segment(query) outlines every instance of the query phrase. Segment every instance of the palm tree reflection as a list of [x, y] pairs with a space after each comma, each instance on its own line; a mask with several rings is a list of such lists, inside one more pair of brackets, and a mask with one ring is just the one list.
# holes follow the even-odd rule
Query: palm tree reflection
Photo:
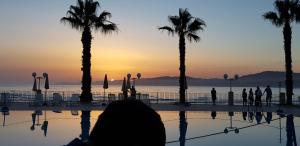
[[84, 142], [88, 141], [90, 128], [90, 112], [92, 111], [82, 111], [81, 120], [81, 133], [80, 138], [81, 136], [81, 141]]
[[185, 141], [187, 129], [188, 124], [187, 121], [186, 116], [186, 112], [184, 111], [180, 111], [179, 114], [180, 119], [180, 123], [179, 127], [180, 133], [179, 142], [180, 140], [180, 146], [185, 146]]
[[295, 134], [294, 120], [294, 116], [292, 115], [287, 115], [286, 120], [286, 131], [287, 141], [286, 145], [289, 146], [297, 146], [296, 133]]

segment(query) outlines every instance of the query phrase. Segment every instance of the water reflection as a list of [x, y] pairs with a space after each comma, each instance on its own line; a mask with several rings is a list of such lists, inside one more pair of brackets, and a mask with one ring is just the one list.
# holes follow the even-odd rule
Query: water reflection
[[1, 110], [3, 117], [3, 128], [5, 126], [6, 118], [7, 115], [8, 117], [9, 113], [9, 108], [5, 106], [1, 108]]
[[89, 137], [90, 125], [90, 112], [92, 111], [82, 111], [81, 120], [81, 133], [80, 137], [82, 141], [83, 142], [87, 142]]
[[297, 146], [296, 134], [295, 130], [294, 121], [294, 116], [292, 115], [287, 115], [286, 120], [286, 131], [287, 141], [286, 145], [289, 146]]
[[41, 130], [44, 131], [44, 136], [47, 136], [48, 126], [47, 113], [46, 109], [44, 112], [44, 121], [41, 127]]
[[212, 111], [211, 114], [212, 119], [215, 119], [217, 115], [217, 112], [216, 111]]
[[[196, 146], [197, 144], [201, 145], [202, 142], [207, 143], [214, 143], [213, 139], [221, 138], [231, 138], [232, 140], [241, 141], [242, 137], [248, 137], [250, 138], [262, 135], [265, 138], [260, 138], [256, 141], [245, 145], [249, 145], [255, 143], [259, 145], [264, 145], [268, 143], [272, 143], [269, 145], [276, 145], [297, 146], [296, 133], [297, 135], [297, 124], [299, 124], [299, 118], [290, 115], [267, 112], [260, 110], [261, 111], [251, 110], [253, 111], [235, 112], [219, 112], [213, 111], [204, 113], [198, 112], [191, 112], [183, 111], [164, 113], [163, 111], [161, 115], [167, 121], [163, 123], [168, 124], [168, 130], [171, 127], [172, 134], [168, 135], [168, 141], [175, 140], [174, 145], [187, 146]], [[11, 132], [3, 134], [5, 130], [8, 131], [14, 128], [18, 128], [18, 133], [25, 135], [25, 132], [30, 138], [32, 135], [32, 145], [36, 145], [38, 143], [37, 136], [42, 137], [47, 136], [48, 141], [52, 140], [53, 135], [58, 135], [61, 133], [53, 133], [56, 129], [65, 124], [53, 121], [59, 119], [59, 121], [68, 120], [68, 122], [76, 123], [76, 127], [78, 132], [73, 135], [69, 133], [69, 137], [65, 134], [61, 136], [65, 139], [69, 138], [68, 141], [69, 143], [74, 137], [78, 137], [78, 140], [85, 141], [88, 139], [91, 128], [95, 119], [92, 115], [91, 111], [79, 111], [79, 116], [74, 118], [77, 112], [63, 111], [62, 117], [57, 114], [50, 111], [39, 110], [22, 112], [9, 111], [5, 112], [2, 107], [1, 110], [2, 118], [0, 119], [0, 123], [4, 126], [0, 133], [3, 141], [0, 145], [12, 145], [9, 143], [4, 143], [9, 141], [9, 137], [18, 137], [18, 134]], [[223, 130], [228, 127], [236, 127], [243, 134], [235, 135], [233, 129], [226, 137]], [[173, 128], [178, 132], [176, 135], [170, 136], [174, 133]], [[51, 124], [51, 130], [49, 130], [49, 124]], [[203, 139], [205, 137], [212, 137], [212, 139], [207, 138]], [[72, 128], [71, 126], [67, 126], [65, 127]], [[174, 144], [166, 144], [166, 146], [170, 145]], [[173, 117], [176, 117], [174, 122]], [[221, 145], [218, 143], [214, 145]], [[168, 118], [173, 120], [168, 120]]]
[[185, 142], [187, 129], [188, 123], [187, 124], [186, 112], [184, 111], [180, 111], [179, 114], [179, 119], [180, 123], [179, 125], [180, 137], [179, 135], [180, 146], [185, 146]]

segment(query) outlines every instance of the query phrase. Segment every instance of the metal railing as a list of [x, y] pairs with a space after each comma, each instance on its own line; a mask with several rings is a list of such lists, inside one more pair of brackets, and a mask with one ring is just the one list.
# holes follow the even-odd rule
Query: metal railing
[[[10, 91], [0, 91], [1, 95], [0, 98], [0, 102], [20, 103], [33, 102], [36, 100], [36, 93], [32, 91], [8, 90]], [[136, 99], [149, 99], [150, 103], [153, 104], [168, 103], [172, 103], [179, 102], [179, 92], [145, 92], [141, 93], [138, 93]], [[210, 93], [201, 93], [188, 92], [186, 95], [186, 101], [191, 103], [200, 104], [211, 104], [212, 102]], [[54, 93], [58, 93], [61, 97], [63, 102], [67, 102], [71, 101], [71, 98], [75, 95], [79, 97], [80, 93], [71, 91], [47, 91], [42, 93], [43, 100], [52, 101]], [[109, 92], [104, 95], [103, 92], [93, 92], [93, 99], [95, 102], [99, 101], [103, 101], [103, 102], [123, 99], [122, 93], [118, 92]], [[228, 93], [218, 93], [217, 96], [216, 104], [228, 104]], [[242, 98], [241, 94], [234, 94], [234, 104], [242, 104]], [[279, 94], [274, 94], [272, 100], [273, 103], [279, 103]], [[300, 104], [300, 96], [294, 96], [293, 103]], [[262, 97], [262, 102], [265, 102], [265, 96]]]

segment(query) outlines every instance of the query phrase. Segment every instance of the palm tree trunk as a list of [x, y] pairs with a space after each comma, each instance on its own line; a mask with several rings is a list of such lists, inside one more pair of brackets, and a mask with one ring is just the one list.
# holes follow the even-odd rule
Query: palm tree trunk
[[180, 103], [184, 103], [186, 102], [185, 95], [185, 69], [186, 71], [185, 64], [185, 40], [184, 35], [180, 35], [179, 44], [180, 60], [180, 69], [179, 67], [180, 73], [179, 82], [180, 86], [179, 91], [180, 99]]
[[283, 32], [284, 38], [284, 44], [285, 58], [286, 76], [286, 90], [287, 100], [287, 104], [290, 105], [292, 104], [293, 88], [293, 78], [292, 63], [291, 46], [292, 33], [290, 24], [288, 23], [290, 22], [286, 22], [284, 26]]
[[89, 27], [85, 27], [83, 32], [82, 34], [82, 38], [81, 40], [83, 45], [83, 49], [82, 54], [83, 52], [82, 59], [82, 67], [81, 69], [83, 73], [82, 78], [82, 88], [81, 86], [82, 91], [80, 99], [81, 102], [90, 102], [92, 101], [91, 84], [91, 44], [92, 38], [91, 31]]

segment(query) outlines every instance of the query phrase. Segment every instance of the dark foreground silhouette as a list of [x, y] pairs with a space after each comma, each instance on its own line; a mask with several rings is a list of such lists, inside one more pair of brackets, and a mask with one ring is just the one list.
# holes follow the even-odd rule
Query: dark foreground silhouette
[[143, 103], [139, 101], [133, 100], [125, 100], [111, 103], [99, 117], [90, 135], [87, 143], [83, 143], [78, 139], [73, 140], [68, 146], [130, 146], [165, 146], [166, 138], [165, 129], [160, 117], [155, 111]]

